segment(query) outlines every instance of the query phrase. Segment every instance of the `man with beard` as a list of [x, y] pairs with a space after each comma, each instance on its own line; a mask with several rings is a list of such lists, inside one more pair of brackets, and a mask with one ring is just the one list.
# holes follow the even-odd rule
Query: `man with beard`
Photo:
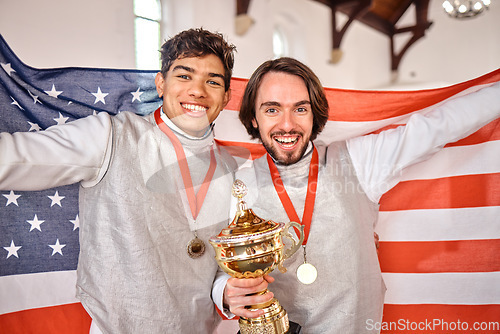
[[[301, 249], [285, 262], [287, 273], [272, 273], [262, 278], [250, 279], [237, 279], [222, 275], [218, 277], [213, 290], [214, 299], [228, 316], [232, 314], [249, 318], [261, 316], [263, 311], [249, 311], [245, 306], [268, 302], [274, 295], [286, 311], [290, 320], [302, 326], [302, 333], [371, 333], [377, 330], [367, 328], [367, 321], [381, 322], [385, 288], [382, 278], [373, 237], [378, 213], [378, 202], [381, 196], [399, 182], [402, 169], [431, 156], [446, 144], [467, 136], [500, 115], [500, 83], [471, 94], [450, 100], [424, 116], [417, 114], [412, 116], [406, 125], [374, 135], [369, 135], [334, 143], [327, 146], [313, 142], [324, 127], [328, 118], [328, 103], [318, 78], [307, 66], [292, 58], [282, 58], [265, 62], [254, 73], [247, 84], [240, 111], [240, 118], [251, 137], [260, 139], [269, 154], [254, 161], [253, 168], [240, 170], [235, 177], [246, 184], [249, 190], [244, 200], [257, 215], [277, 221], [298, 221], [305, 226], [305, 238]], [[266, 288], [271, 281], [270, 291], [263, 295], [250, 295]]]

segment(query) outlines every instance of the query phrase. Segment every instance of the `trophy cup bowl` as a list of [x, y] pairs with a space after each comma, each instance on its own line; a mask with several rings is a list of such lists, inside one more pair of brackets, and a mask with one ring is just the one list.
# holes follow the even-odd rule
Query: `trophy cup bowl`
[[[241, 180], [234, 180], [232, 193], [238, 200], [238, 210], [231, 224], [209, 240], [215, 251], [215, 257], [220, 268], [229, 275], [236, 278], [256, 278], [272, 272], [277, 266], [282, 273], [287, 272], [282, 262], [297, 251], [304, 239], [303, 226], [295, 222], [283, 223], [277, 223], [271, 220], [265, 220], [257, 216], [246, 204], [242, 198], [247, 194], [247, 188]], [[270, 302], [250, 306], [249, 309], [264, 309], [264, 315], [256, 318], [239, 317], [240, 334], [283, 334], [289, 330], [289, 323], [286, 311], [282, 308], [277, 299], [273, 298]], [[292, 226], [300, 230], [300, 235], [296, 240], [289, 231]], [[289, 249], [285, 249], [283, 237], [289, 238], [292, 243]], [[267, 293], [267, 289], [257, 293], [259, 294]]]

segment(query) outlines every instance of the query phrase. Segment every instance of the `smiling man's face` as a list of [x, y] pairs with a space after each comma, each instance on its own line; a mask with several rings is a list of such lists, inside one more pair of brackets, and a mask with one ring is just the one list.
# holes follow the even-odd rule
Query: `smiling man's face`
[[296, 163], [303, 155], [307, 148], [311, 135], [313, 124], [313, 115], [308, 90], [303, 80], [297, 76], [282, 72], [269, 72], [263, 76], [262, 81], [257, 91], [255, 118], [252, 122], [253, 126], [259, 131], [262, 142], [269, 154], [278, 162], [285, 165]]
[[195, 136], [202, 136], [206, 131], [209, 125], [216, 119], [220, 112], [228, 103], [230, 96], [230, 92], [225, 90], [224, 79], [224, 68], [220, 59], [212, 54], [200, 57], [190, 57], [175, 59], [165, 77], [161, 73], [157, 73], [155, 82], [158, 94], [163, 98], [163, 110], [169, 119], [177, 126], [188, 134]]

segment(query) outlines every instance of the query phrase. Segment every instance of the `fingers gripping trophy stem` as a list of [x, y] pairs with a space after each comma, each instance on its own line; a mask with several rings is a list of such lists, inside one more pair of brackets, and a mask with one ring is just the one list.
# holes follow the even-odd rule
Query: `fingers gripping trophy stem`
[[[219, 266], [227, 273], [234, 277], [235, 286], [243, 289], [235, 289], [236, 294], [232, 301], [240, 313], [239, 325], [241, 334], [284, 334], [290, 329], [287, 312], [275, 297], [267, 294], [267, 281], [261, 286], [252, 289], [253, 281], [241, 282], [243, 278], [255, 279], [263, 276], [266, 281], [273, 278], [264, 276], [269, 273], [277, 266], [282, 273], [287, 271], [282, 264], [285, 259], [289, 258], [299, 249], [305, 238], [304, 231], [305, 227], [296, 222], [280, 223], [260, 218], [247, 205], [243, 199], [247, 192], [245, 184], [237, 179], [233, 184], [232, 195], [238, 199], [238, 210], [232, 222], [216, 236], [211, 237], [209, 241], [214, 248]], [[284, 250], [283, 236], [291, 240], [291, 247]], [[289, 230], [292, 226], [299, 231], [296, 236]]]
[[[268, 301], [263, 303], [259, 303], [245, 306], [246, 309], [255, 310], [259, 309], [263, 309], [269, 307], [275, 300], [273, 297], [272, 299]], [[251, 296], [265, 295], [268, 291], [267, 287], [266, 289], [263, 290], [250, 295], [253, 295]]]

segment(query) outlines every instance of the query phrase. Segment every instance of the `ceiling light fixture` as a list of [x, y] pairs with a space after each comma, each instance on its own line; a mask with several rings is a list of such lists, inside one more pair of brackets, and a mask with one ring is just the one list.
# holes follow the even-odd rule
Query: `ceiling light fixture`
[[451, 17], [458, 19], [469, 18], [474, 17], [482, 13], [483, 11], [487, 10], [490, 4], [490, 0], [445, 0], [442, 5], [446, 13]]

